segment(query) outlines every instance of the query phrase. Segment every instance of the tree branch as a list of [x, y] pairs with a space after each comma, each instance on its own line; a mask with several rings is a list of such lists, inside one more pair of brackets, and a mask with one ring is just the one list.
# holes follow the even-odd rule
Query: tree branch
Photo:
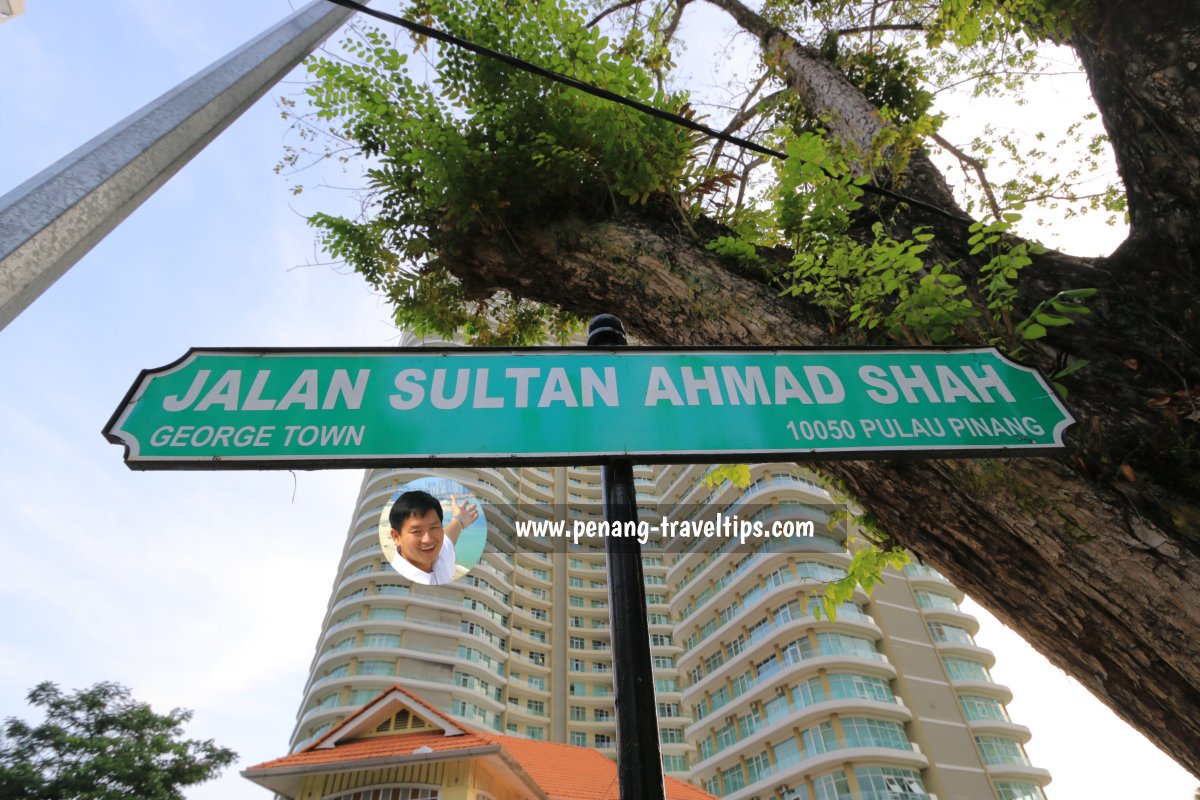
[[594, 18], [587, 23], [586, 27], [591, 27], [597, 24], [606, 17], [621, 10], [639, 5], [643, 0], [626, 0], [604, 10]]
[[[758, 114], [765, 105], [781, 96], [784, 90], [777, 91], [761, 99], [752, 106], [749, 104], [765, 84], [769, 77], [765, 73], [755, 83], [746, 96], [741, 106], [721, 132], [725, 134], [731, 134], [740, 129]], [[725, 142], [718, 139], [708, 161], [708, 167], [714, 166], [723, 151]]]
[[943, 137], [935, 132], [929, 136], [940, 146], [952, 154], [964, 165], [970, 167], [975, 174], [986, 197], [989, 207], [994, 218], [999, 220], [1001, 215], [1001, 209], [996, 199], [991, 186], [985, 175], [983, 163], [956, 147]]
[[891, 31], [922, 31], [926, 30], [926, 26], [920, 23], [888, 23], [884, 24], [873, 24], [861, 26], [856, 26], [839, 29], [833, 32], [838, 36], [865, 33], [871, 33]]

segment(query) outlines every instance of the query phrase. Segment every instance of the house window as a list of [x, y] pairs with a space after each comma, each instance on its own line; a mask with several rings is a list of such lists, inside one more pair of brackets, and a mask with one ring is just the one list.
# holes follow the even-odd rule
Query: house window
[[393, 785], [389, 786], [354, 790], [326, 796], [322, 800], [437, 800], [440, 791], [435, 787]]

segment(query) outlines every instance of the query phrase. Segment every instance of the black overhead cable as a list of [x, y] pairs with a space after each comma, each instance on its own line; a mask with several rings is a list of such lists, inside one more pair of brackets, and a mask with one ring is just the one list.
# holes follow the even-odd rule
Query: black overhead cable
[[[355, 0], [328, 0], [333, 3], [400, 26], [414, 32], [476, 53], [600, 98], [629, 107], [652, 116], [758, 153], [786, 160], [787, 154], [740, 137], [717, 130], [677, 114], [668, 112], [509, 55], [392, 14], [372, 9]], [[865, 191], [905, 203], [955, 221], [969, 223], [973, 221], [925, 202], [870, 183], [860, 185]]]

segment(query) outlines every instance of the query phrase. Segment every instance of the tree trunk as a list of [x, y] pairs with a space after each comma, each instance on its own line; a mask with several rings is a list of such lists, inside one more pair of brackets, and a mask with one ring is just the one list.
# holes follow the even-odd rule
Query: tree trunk
[[[1089, 74], [1129, 192], [1132, 236], [1110, 259], [1078, 259], [1052, 252], [1040, 260], [1027, 305], [1061, 288], [1099, 287], [1090, 318], [1052, 334], [1038, 353], [1043, 368], [1065, 355], [1092, 362], [1070, 379], [1072, 404], [1081, 423], [1068, 434], [1074, 449], [1061, 457], [1038, 459], [828, 463], [817, 466], [838, 478], [893, 538], [933, 564], [1192, 772], [1200, 777], [1200, 525], [1200, 374], [1197, 271], [1200, 237], [1200, 5], [1191, 0], [1146, 4], [1096, 2], [1087, 21], [1077, 26], [1073, 41]], [[739, 273], [666, 217], [629, 211], [608, 220], [562, 219], [511, 233], [521, 252], [491, 236], [462, 242], [441, 259], [478, 296], [498, 289], [584, 313], [614, 312], [644, 343], [777, 345], [830, 343], [832, 326], [825, 312], [785, 298], [762, 276]], [[777, 63], [790, 88], [847, 140], [869, 143], [883, 124], [863, 97], [839, 73], [734, 0], [711, 0], [763, 41], [768, 63]], [[903, 189], [918, 199], [956, 211], [943, 179], [927, 160], [918, 157]], [[927, 216], [942, 241], [966, 237], [961, 224]]]
[[[1142, 486], [1119, 479], [1116, 469], [1095, 466], [1111, 455], [1102, 447], [1109, 429], [1123, 424], [1126, 411], [1114, 404], [1076, 407], [1089, 447], [1055, 459], [820, 463], [817, 467], [839, 478], [897, 541], [932, 563], [1194, 773], [1200, 770], [1200, 619], [1200, 559], [1193, 524], [1169, 525], [1140, 510]], [[522, 296], [589, 314], [615, 311], [642, 342], [672, 345], [723, 344], [770, 345], [828, 343], [830, 326], [823, 312], [783, 298], [767, 284], [734, 271], [667, 220], [632, 213], [607, 221], [570, 219], [513, 233], [521, 252], [490, 236], [468, 243], [443, 259], [475, 293], [502, 286]], [[1197, 496], [1153, 490], [1185, 520], [1200, 517]], [[1131, 424], [1153, 437], [1156, 418], [1137, 415]]]

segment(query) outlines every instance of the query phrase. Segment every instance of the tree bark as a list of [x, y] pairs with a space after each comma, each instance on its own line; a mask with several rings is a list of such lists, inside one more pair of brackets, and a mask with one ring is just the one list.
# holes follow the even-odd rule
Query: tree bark
[[[1200, 621], [1200, 553], [1194, 531], [1162, 524], [1140, 511], [1136, 485], [1123, 483], [1107, 469], [1097, 472], [1079, 450], [1065, 457], [1043, 459], [821, 463], [816, 466], [839, 479], [894, 539], [938, 568], [1190, 770], [1200, 772]], [[824, 313], [779, 297], [777, 289], [734, 272], [667, 221], [633, 214], [601, 222], [573, 219], [516, 232], [520, 254], [491, 237], [468, 243], [445, 260], [459, 277], [479, 291], [501, 286], [531, 299], [588, 313], [616, 312], [641, 342], [671, 345], [829, 343], [830, 329]], [[1089, 407], [1076, 407], [1087, 435], [1100, 438], [1122, 411]], [[1194, 520], [1200, 512], [1196, 496], [1171, 496], [1176, 510]]]
[[[1069, 434], [1074, 449], [1060, 458], [958, 461], [842, 462], [817, 465], [840, 480], [894, 539], [932, 563], [1188, 769], [1200, 777], [1200, 527], [1200, 373], [1197, 270], [1200, 227], [1200, 4], [1187, 0], [1150, 4], [1098, 0], [1072, 34], [1112, 140], [1129, 195], [1132, 235], [1109, 259], [1080, 259], [1052, 252], [1040, 260], [1025, 306], [1061, 288], [1099, 287], [1091, 318], [1053, 333], [1037, 353], [1043, 367], [1064, 356], [1089, 359], [1091, 365], [1072, 376], [1070, 399], [1081, 422]], [[603, 221], [570, 217], [511, 232], [520, 252], [504, 241], [482, 236], [460, 242], [440, 259], [478, 296], [498, 289], [584, 313], [615, 312], [642, 342], [664, 344], [829, 344], [834, 329], [824, 311], [781, 296], [764, 276], [738, 272], [665, 217], [628, 211]], [[735, 0], [709, 0], [761, 38], [766, 58], [812, 110], [829, 118], [833, 133], [867, 148], [885, 124], [863, 96], [838, 71]], [[905, 193], [959, 213], [942, 176], [920, 155], [906, 173]], [[946, 243], [967, 238], [961, 224], [925, 217]]]

